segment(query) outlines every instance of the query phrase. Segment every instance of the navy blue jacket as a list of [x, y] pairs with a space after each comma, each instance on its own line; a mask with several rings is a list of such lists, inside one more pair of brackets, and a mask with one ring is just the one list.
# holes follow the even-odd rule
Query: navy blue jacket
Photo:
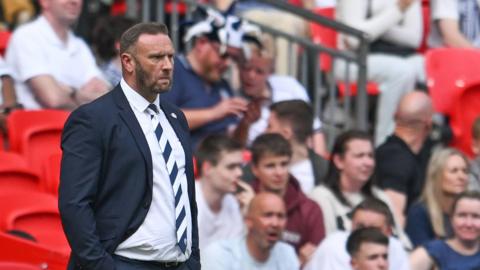
[[[153, 181], [152, 158], [145, 136], [121, 88], [118, 84], [115, 89], [91, 103], [80, 107], [71, 114], [65, 125], [62, 137], [62, 151], [61, 178], [59, 192], [59, 206], [63, 227], [72, 250], [68, 269], [114, 269], [114, 262], [111, 256], [119, 244], [133, 234], [144, 221], [152, 200], [152, 189]], [[176, 107], [161, 98], [161, 106], [184, 148], [186, 160], [186, 172], [193, 227], [192, 234], [192, 254], [187, 263], [192, 269], [200, 269], [200, 257], [198, 245], [197, 210], [195, 198], [193, 166], [188, 124], [182, 112]], [[177, 119], [171, 116], [176, 113]]]

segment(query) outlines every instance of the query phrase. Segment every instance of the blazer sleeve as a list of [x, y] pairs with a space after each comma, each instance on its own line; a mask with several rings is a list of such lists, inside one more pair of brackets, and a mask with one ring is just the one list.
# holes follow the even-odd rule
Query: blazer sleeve
[[101, 245], [96, 226], [96, 222], [93, 209], [101, 170], [102, 156], [102, 137], [93, 121], [96, 117], [84, 107], [72, 113], [65, 125], [61, 144], [63, 152], [61, 167], [61, 177], [59, 191], [59, 208], [64, 230], [72, 250], [72, 256], [75, 260], [78, 268], [97, 269], [114, 269], [114, 263], [112, 258]]

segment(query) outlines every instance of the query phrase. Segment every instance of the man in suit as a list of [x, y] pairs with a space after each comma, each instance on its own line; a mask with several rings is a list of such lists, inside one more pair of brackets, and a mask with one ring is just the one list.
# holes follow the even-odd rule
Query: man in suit
[[165, 25], [154, 23], [142, 23], [134, 26], [123, 34], [120, 41], [120, 50], [123, 78], [114, 90], [89, 104], [82, 106], [73, 112], [65, 125], [62, 141], [63, 152], [59, 196], [59, 205], [63, 226], [72, 251], [68, 269], [200, 269], [193, 166], [188, 125], [183, 113], [159, 96], [170, 89], [172, 81], [174, 49]]

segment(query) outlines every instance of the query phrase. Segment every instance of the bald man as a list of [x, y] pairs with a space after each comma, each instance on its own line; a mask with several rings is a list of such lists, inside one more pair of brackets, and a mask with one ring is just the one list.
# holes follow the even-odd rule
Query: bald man
[[273, 193], [264, 192], [256, 195], [251, 201], [245, 218], [245, 222], [248, 232], [246, 236], [239, 238], [227, 240], [222, 240], [209, 245], [202, 255], [202, 265], [204, 269], [215, 270], [222, 270], [226, 269], [235, 270], [249, 269], [266, 270], [292, 270], [299, 269], [300, 267], [295, 251], [292, 246], [279, 241], [284, 228], [285, 228], [287, 218], [285, 205], [281, 197]]
[[409, 93], [402, 97], [397, 108], [395, 115], [395, 129], [393, 134], [381, 145], [377, 148], [376, 153], [377, 166], [376, 168], [377, 178], [393, 204], [395, 213], [402, 226], [404, 225], [405, 215], [408, 208], [419, 196], [423, 188], [426, 164], [428, 160], [428, 155], [422, 155], [420, 153], [431, 130], [433, 110], [431, 99], [425, 92], [415, 91]]

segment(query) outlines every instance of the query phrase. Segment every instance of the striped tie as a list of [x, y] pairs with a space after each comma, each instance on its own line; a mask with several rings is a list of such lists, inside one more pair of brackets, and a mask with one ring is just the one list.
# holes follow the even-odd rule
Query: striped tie
[[[182, 199], [182, 191], [180, 178], [178, 176], [178, 168], [173, 156], [172, 155], [172, 148], [169, 142], [166, 133], [163, 137], [163, 129], [158, 121], [155, 121], [156, 126], [155, 131], [156, 136], [160, 144], [162, 150], [162, 154], [166, 164], [171, 184], [172, 185], [175, 199], [176, 234], [177, 242], [182, 252], [185, 253], [187, 245], [187, 227], [186, 212], [183, 200]], [[151, 104], [147, 107], [150, 111], [152, 121], [155, 115], [159, 112], [155, 104]]]

